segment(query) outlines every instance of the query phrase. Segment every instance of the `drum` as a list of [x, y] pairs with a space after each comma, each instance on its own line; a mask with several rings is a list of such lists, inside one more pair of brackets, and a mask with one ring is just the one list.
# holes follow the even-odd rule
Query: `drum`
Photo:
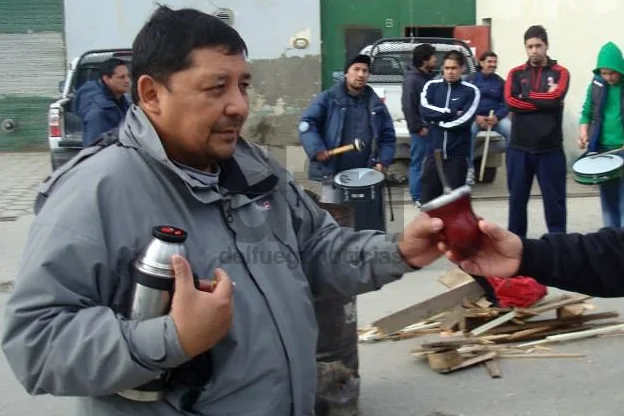
[[385, 178], [384, 174], [375, 169], [365, 168], [356, 168], [343, 171], [335, 175], [334, 180], [334, 185], [340, 192], [340, 199], [339, 203], [351, 206], [355, 211], [355, 229], [360, 231], [364, 229], [386, 231], [384, 196], [383, 188], [385, 183]]
[[576, 161], [572, 167], [574, 174], [574, 180], [578, 183], [586, 185], [594, 185], [603, 183], [612, 180], [620, 178], [623, 172], [624, 160], [620, 156], [613, 154], [598, 154], [584, 157]]

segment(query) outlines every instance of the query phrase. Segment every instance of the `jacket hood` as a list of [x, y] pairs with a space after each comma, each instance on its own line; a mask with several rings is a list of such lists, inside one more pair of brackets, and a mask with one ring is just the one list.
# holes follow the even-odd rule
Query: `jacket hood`
[[[346, 79], [342, 81], [337, 83], [336, 83], [330, 88], [328, 92], [334, 97], [340, 99], [345, 99], [349, 96], [348, 90], [346, 84]], [[364, 91], [362, 92], [362, 96], [370, 96], [375, 91], [367, 83], [364, 87]]]
[[[233, 158], [219, 162], [221, 171], [219, 183], [233, 193], [266, 193], [276, 185], [277, 179], [268, 162], [268, 157], [261, 148], [239, 137]], [[179, 176], [193, 188], [199, 188], [206, 186], [190, 176], [171, 161], [167, 155], [157, 133], [150, 120], [140, 107], [133, 104], [128, 112], [125, 120], [120, 130], [120, 142], [129, 147], [133, 147], [154, 159]]]
[[114, 98], [106, 86], [99, 80], [90, 80], [85, 83], [76, 91], [76, 95], [74, 101], [75, 110], [78, 116], [84, 119], [94, 105], [98, 105], [102, 107], [114, 106]]
[[624, 59], [621, 51], [619, 47], [612, 42], [607, 42], [601, 49], [598, 54], [596, 68], [593, 70], [594, 74], [599, 75], [600, 73], [600, 69], [609, 69], [617, 72], [624, 75]]

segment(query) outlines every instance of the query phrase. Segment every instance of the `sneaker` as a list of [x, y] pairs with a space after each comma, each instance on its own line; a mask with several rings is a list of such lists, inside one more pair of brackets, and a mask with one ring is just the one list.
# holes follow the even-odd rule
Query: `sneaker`
[[422, 205], [420, 202], [421, 201], [416, 200], [418, 201], [414, 201], [414, 207], [420, 210]]
[[475, 184], [475, 172], [474, 168], [469, 168], [467, 172], [466, 184], [469, 186], [474, 186]]

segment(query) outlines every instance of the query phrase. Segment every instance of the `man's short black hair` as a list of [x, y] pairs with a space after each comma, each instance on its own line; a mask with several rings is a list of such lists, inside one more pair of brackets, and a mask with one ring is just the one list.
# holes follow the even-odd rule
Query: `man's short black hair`
[[492, 51], [486, 51], [482, 53], [479, 59], [479, 61], [484, 61], [488, 58], [491, 57], [498, 58], [498, 57], [496, 53]]
[[420, 68], [426, 60], [427, 61], [435, 54], [436, 50], [431, 44], [422, 44], [414, 48], [412, 56], [412, 63], [415, 68]]
[[542, 40], [548, 46], [548, 36], [545, 28], [541, 25], [534, 25], [529, 27], [526, 31], [524, 35], [524, 42], [532, 38], [536, 38]]
[[216, 17], [197, 10], [188, 8], [173, 10], [166, 6], [160, 5], [138, 33], [133, 43], [131, 64], [132, 68], [132, 98], [135, 104], [139, 101], [137, 88], [139, 76], [148, 75], [166, 85], [171, 75], [177, 72], [187, 69], [191, 66], [191, 53], [198, 49], [205, 48], [223, 48], [224, 53], [232, 55], [241, 54], [247, 55], [247, 47], [243, 39], [237, 31]]
[[100, 77], [106, 76], [110, 77], [114, 74], [117, 67], [122, 65], [127, 66], [126, 62], [118, 58], [110, 58], [102, 63], [100, 67]]
[[455, 61], [460, 67], [465, 65], [465, 59], [464, 55], [460, 52], [455, 50], [453, 50], [446, 53], [443, 58], [443, 62], [448, 59]]

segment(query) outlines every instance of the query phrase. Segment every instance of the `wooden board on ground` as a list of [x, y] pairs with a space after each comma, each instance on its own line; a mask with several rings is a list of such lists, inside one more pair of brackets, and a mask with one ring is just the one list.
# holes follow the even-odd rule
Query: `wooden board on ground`
[[454, 288], [441, 294], [382, 318], [372, 323], [372, 327], [385, 334], [390, 334], [400, 330], [407, 326], [421, 321], [439, 313], [452, 309], [459, 304], [465, 299], [469, 301], [474, 301], [480, 298], [484, 293], [482, 288], [476, 281], [472, 281]]
[[486, 368], [488, 372], [492, 378], [500, 378], [502, 377], [501, 373], [500, 368], [496, 359], [491, 359], [493, 360], [489, 360], [484, 363]]
[[470, 282], [475, 280], [471, 276], [463, 271], [459, 267], [454, 267], [444, 274], [438, 278], [438, 282], [451, 289]]
[[464, 360], [459, 364], [454, 366], [445, 371], [446, 370], [436, 370], [439, 372], [446, 373], [455, 371], [473, 366], [487, 361], [496, 358], [497, 353], [492, 351], [493, 352], [486, 352], [475, 356], [471, 358], [462, 359]]

